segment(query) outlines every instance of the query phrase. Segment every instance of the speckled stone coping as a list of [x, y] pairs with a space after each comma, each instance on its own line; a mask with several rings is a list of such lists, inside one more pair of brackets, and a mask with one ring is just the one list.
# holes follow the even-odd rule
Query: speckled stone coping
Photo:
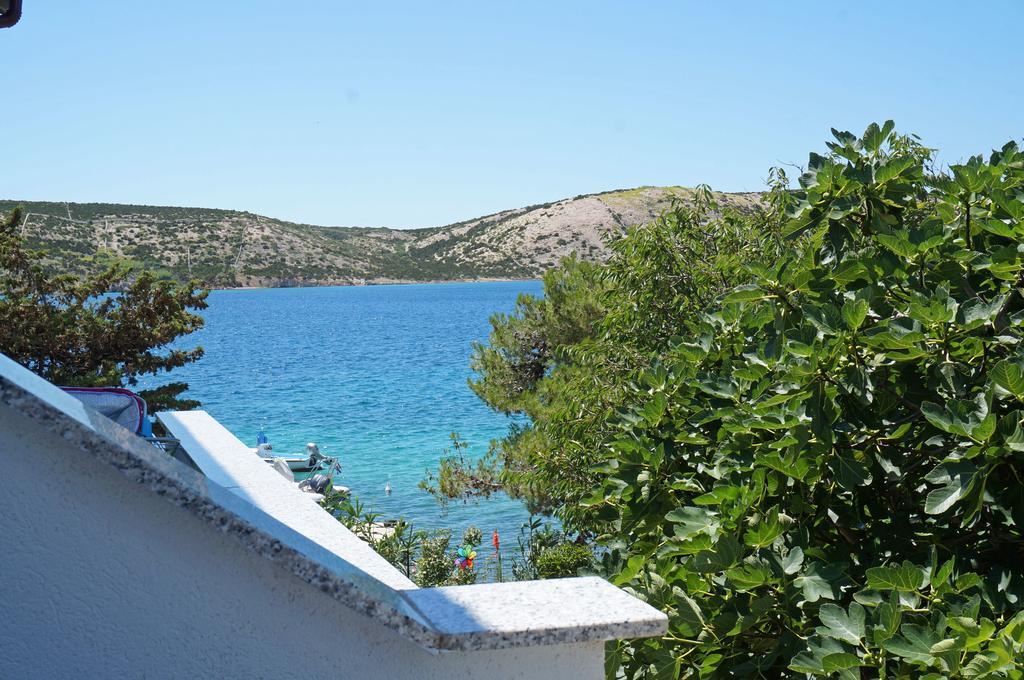
[[666, 632], [666, 615], [598, 578], [584, 578], [423, 589], [394, 589], [222, 486], [168, 456], [9, 359], [0, 354], [0, 406], [13, 409], [66, 440], [72, 448], [115, 468], [124, 476], [182, 508], [345, 605], [368, 616], [431, 651], [495, 649], [655, 636]]
[[499, 647], [542, 645], [571, 641], [603, 640], [657, 636], [666, 632], [666, 616], [599, 577], [584, 577], [443, 587], [406, 591], [405, 596], [439, 633], [436, 648], [466, 650]]

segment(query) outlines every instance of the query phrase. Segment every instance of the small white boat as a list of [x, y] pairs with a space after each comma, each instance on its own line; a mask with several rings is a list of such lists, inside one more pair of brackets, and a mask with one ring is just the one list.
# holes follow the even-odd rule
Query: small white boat
[[267, 441], [258, 444], [254, 452], [271, 465], [278, 460], [284, 461], [293, 472], [310, 472], [322, 468], [325, 462], [331, 461], [328, 457], [323, 455], [315, 443], [311, 442], [307, 444], [307, 456], [285, 456], [274, 454], [272, 447]]

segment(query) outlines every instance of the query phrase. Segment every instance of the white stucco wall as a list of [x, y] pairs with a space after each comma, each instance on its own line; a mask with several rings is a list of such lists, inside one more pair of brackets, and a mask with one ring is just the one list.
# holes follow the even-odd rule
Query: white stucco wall
[[99, 678], [381, 678], [596, 679], [602, 677], [602, 642], [500, 650], [432, 654], [376, 622], [353, 611], [184, 510], [171, 504], [45, 429], [38, 423], [0, 402], [0, 652], [0, 678], [94, 677]]

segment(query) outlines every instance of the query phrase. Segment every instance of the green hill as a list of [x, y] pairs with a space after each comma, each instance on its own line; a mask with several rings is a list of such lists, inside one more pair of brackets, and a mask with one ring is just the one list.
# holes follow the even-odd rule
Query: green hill
[[[606, 256], [605, 237], [653, 218], [676, 201], [687, 201], [693, 190], [680, 187], [643, 187], [581, 196], [550, 203], [509, 210], [446, 226], [423, 229], [325, 227], [294, 223], [243, 212], [217, 209], [92, 203], [65, 203], [0, 200], [0, 213], [22, 204], [27, 214], [22, 230], [30, 245], [49, 251], [48, 266], [70, 272], [95, 270], [113, 259], [126, 259], [176, 278], [194, 277], [211, 286], [271, 286], [328, 285], [489, 279], [534, 278], [572, 252], [585, 259], [600, 260]], [[754, 209], [760, 200], [759, 193], [717, 194], [720, 203], [745, 211]]]

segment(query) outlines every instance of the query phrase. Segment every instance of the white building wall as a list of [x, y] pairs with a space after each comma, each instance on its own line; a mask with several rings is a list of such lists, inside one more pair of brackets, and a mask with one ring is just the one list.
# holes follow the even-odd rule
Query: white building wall
[[0, 640], [0, 679], [77, 677], [86, 678], [382, 678], [595, 679], [603, 677], [603, 642], [486, 651], [432, 654], [376, 622], [353, 611], [184, 510], [168, 502], [50, 432], [34, 420], [0, 403]]

